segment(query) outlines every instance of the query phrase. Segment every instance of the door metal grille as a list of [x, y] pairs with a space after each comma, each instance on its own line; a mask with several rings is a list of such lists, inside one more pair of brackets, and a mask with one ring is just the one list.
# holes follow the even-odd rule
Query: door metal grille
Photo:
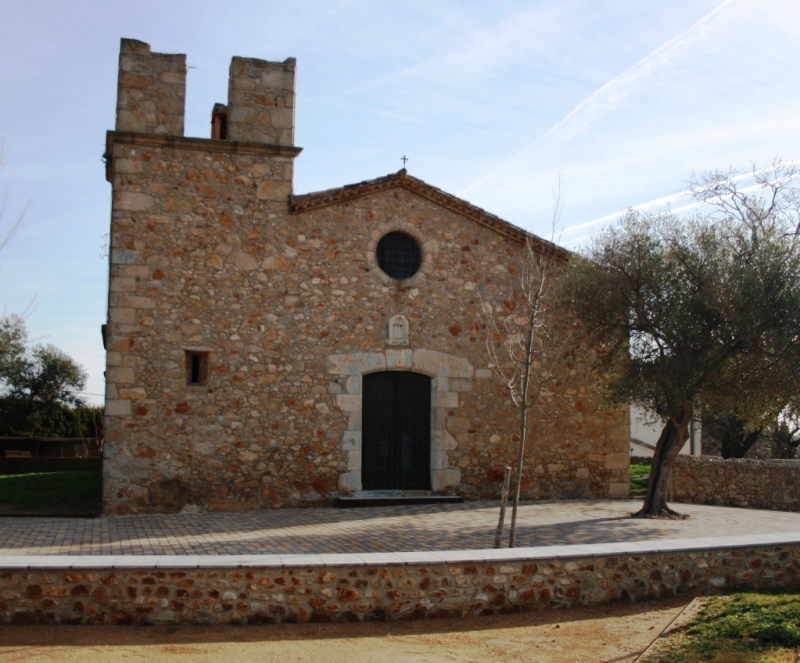
[[362, 485], [365, 490], [398, 489], [430, 490], [430, 427], [431, 405], [431, 378], [417, 373], [392, 371], [367, 374], [363, 378], [362, 395]]

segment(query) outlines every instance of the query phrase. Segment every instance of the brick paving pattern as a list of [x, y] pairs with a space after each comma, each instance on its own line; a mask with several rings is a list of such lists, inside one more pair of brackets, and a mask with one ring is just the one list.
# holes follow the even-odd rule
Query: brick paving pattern
[[[32, 518], [0, 518], [0, 555], [192, 555], [342, 553], [485, 549], [492, 547], [499, 503], [483, 501], [452, 505], [401, 506], [353, 509], [330, 508], [267, 510], [247, 512], [132, 516], [113, 518], [80, 519]], [[679, 509], [692, 517], [684, 521], [628, 519], [627, 514], [641, 506], [639, 501], [562, 501], [521, 504], [518, 521], [518, 546], [543, 546], [686, 538], [699, 538], [800, 531], [800, 514], [794, 513], [680, 504]], [[509, 509], [505, 527], [511, 522]]]

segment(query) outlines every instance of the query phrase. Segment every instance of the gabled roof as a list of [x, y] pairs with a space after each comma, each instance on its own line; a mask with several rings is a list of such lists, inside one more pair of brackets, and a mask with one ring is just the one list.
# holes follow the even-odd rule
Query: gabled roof
[[454, 212], [513, 240], [523, 243], [530, 237], [543, 251], [552, 252], [564, 259], [570, 254], [567, 250], [528, 232], [484, 210], [408, 174], [406, 170], [402, 169], [396, 173], [370, 180], [337, 188], [291, 197], [291, 213], [300, 213], [332, 205], [345, 203], [361, 197], [396, 188], [404, 189]]

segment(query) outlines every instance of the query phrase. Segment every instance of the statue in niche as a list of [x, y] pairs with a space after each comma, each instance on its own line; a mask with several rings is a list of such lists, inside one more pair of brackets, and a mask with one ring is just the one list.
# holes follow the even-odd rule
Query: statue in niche
[[407, 318], [402, 315], [398, 314], [390, 317], [388, 324], [388, 337], [387, 342], [389, 345], [400, 346], [408, 345], [409, 325]]

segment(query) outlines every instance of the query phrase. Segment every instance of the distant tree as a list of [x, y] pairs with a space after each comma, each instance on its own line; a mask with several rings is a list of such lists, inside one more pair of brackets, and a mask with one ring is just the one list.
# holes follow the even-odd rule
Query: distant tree
[[689, 427], [696, 407], [737, 417], [752, 431], [775, 420], [786, 404], [797, 400], [796, 379], [800, 371], [800, 262], [798, 170], [777, 160], [764, 170], [754, 167], [748, 175], [753, 185], [739, 189], [744, 173], [732, 170], [693, 177], [691, 183], [701, 210], [690, 218], [679, 218], [668, 212], [649, 216], [629, 210], [618, 223], [595, 238], [583, 258], [571, 261], [573, 298], [583, 329], [599, 351], [595, 367], [597, 376], [611, 402], [638, 404], [656, 413], [665, 424], [656, 447], [645, 502], [637, 516], [679, 516], [666, 503], [670, 474], [675, 458], [689, 436]]
[[78, 392], [84, 388], [87, 376], [84, 368], [65, 353], [52, 345], [27, 347], [27, 333], [23, 319], [19, 316], [9, 315], [0, 318], [0, 435], [73, 436], [91, 436], [84, 433], [97, 428], [97, 414], [92, 411], [97, 408], [87, 408]]
[[59, 404], [55, 406], [38, 409], [31, 413], [26, 422], [24, 436], [39, 437], [92, 438], [102, 440], [104, 436], [104, 408], [100, 406], [87, 406], [83, 405], [71, 406]]
[[741, 458], [748, 457], [765, 460], [770, 459], [796, 459], [800, 443], [800, 418], [788, 407], [774, 420], [765, 425], [749, 431], [740, 419], [733, 417], [703, 417], [703, 453], [707, 455], [719, 455], [725, 458]]
[[784, 417], [769, 426], [766, 437], [770, 444], [771, 457], [777, 459], [796, 459], [800, 446], [800, 425], [796, 419], [792, 417]]
[[[0, 435], [87, 437], [103, 438], [103, 407], [87, 407], [77, 392], [85, 387], [86, 371], [65, 353], [52, 345], [27, 348], [28, 339], [24, 318], [34, 305], [35, 297], [22, 315], [8, 314], [0, 315]], [[29, 202], [8, 222], [6, 215], [8, 192], [4, 191], [0, 200], [0, 251], [6, 247], [21, 227]], [[2, 169], [4, 153], [4, 140], [0, 139], [0, 169]]]
[[706, 413], [702, 418], [703, 444], [704, 453], [709, 452], [718, 452], [724, 459], [737, 458], [743, 458], [763, 440], [765, 430], [764, 426], [758, 426], [753, 429], [749, 429], [746, 422], [737, 416], [731, 415], [714, 416]]
[[7, 376], [20, 371], [23, 360], [27, 342], [27, 331], [22, 317], [13, 314], [0, 317], [0, 384], [5, 381]]

